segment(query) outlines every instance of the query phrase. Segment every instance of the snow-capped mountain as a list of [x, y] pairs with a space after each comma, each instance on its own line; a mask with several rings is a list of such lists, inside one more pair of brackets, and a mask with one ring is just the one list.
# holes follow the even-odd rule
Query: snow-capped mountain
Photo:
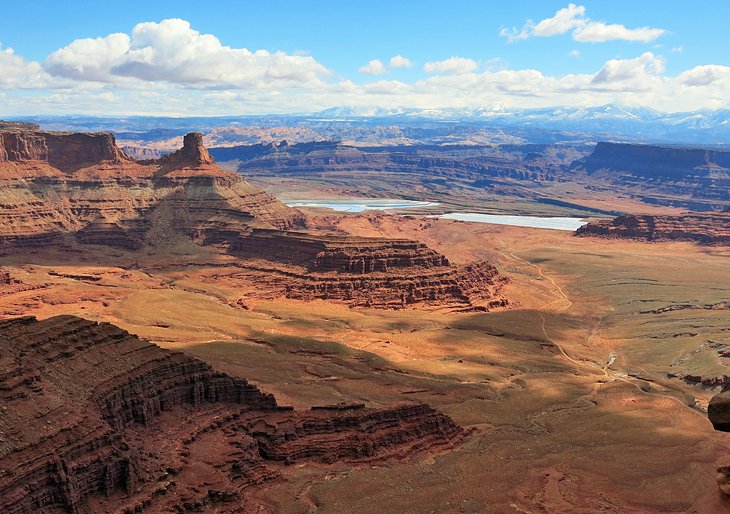
[[645, 138], [656, 140], [679, 141], [708, 144], [730, 144], [730, 110], [707, 110], [679, 113], [663, 113], [649, 108], [633, 107], [611, 104], [600, 106], [543, 108], [539, 109], [514, 109], [497, 104], [470, 108], [424, 109], [361, 107], [340, 107], [315, 113], [312, 117], [358, 121], [444, 121], [481, 124], [497, 127], [519, 127], [606, 135], [611, 134]]

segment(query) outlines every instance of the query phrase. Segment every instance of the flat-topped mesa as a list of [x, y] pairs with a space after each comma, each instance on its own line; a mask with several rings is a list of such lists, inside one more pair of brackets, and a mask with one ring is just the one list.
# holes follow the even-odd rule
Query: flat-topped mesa
[[72, 172], [82, 168], [104, 163], [109, 164], [132, 163], [131, 159], [122, 152], [116, 145], [114, 136], [110, 133], [70, 133], [21, 130], [0, 131], [0, 163], [6, 162], [21, 163], [29, 161], [38, 161], [47, 163], [51, 166], [65, 172]]
[[237, 242], [232, 249], [242, 255], [303, 266], [311, 271], [324, 272], [340, 272], [358, 274], [380, 272], [384, 273], [418, 267], [429, 268], [450, 266], [447, 258], [431, 249], [425, 244], [410, 240], [329, 235], [289, 231], [285, 232], [262, 229], [254, 229], [249, 236]]
[[[294, 411], [277, 405], [275, 398], [243, 380], [212, 369], [207, 363], [174, 351], [166, 350], [110, 324], [93, 322], [72, 316], [59, 316], [43, 320], [27, 317], [0, 321], [0, 510], [4, 514], [29, 514], [39, 512], [189, 512], [182, 504], [204, 499], [213, 476], [217, 485], [244, 504], [254, 488], [279, 475], [275, 463], [311, 460], [322, 462], [376, 460], [453, 447], [465, 434], [449, 417], [419, 402], [378, 409]], [[160, 494], [165, 485], [174, 488], [174, 494]], [[188, 458], [190, 454], [205, 454], [205, 459]]]
[[[509, 302], [502, 296], [502, 289], [510, 281], [499, 274], [495, 267], [485, 262], [455, 266], [444, 256], [417, 241], [318, 234], [299, 232], [255, 229], [247, 236], [238, 239], [231, 244], [231, 253], [253, 260], [241, 263], [242, 275], [267, 286], [260, 288], [262, 296], [282, 294], [292, 299], [305, 301], [324, 300], [344, 303], [352, 307], [364, 307], [388, 309], [421, 308], [447, 309], [453, 311], [489, 310], [508, 306]], [[267, 260], [266, 265], [256, 263], [258, 259]]]
[[725, 246], [730, 245], [730, 213], [701, 213], [672, 216], [634, 215], [628, 214], [616, 217], [612, 220], [603, 220], [586, 224], [576, 231], [576, 236], [591, 236], [652, 241], [691, 241], [706, 245]]
[[247, 182], [236, 173], [222, 169], [213, 162], [202, 144], [202, 136], [198, 133], [187, 134], [183, 148], [160, 161], [135, 162], [118, 149], [111, 134], [73, 134], [16, 130], [0, 132], [0, 246], [40, 246], [71, 241], [65, 235], [76, 234], [78, 241], [85, 244], [107, 244], [132, 250], [181, 237], [193, 238], [202, 243], [219, 240], [222, 234], [234, 234], [254, 226], [285, 228], [302, 228], [305, 224], [303, 215]]
[[717, 150], [649, 145], [623, 143], [599, 142], [590, 156], [584, 159], [583, 165], [589, 173], [604, 169], [625, 170], [642, 176], [662, 178], [666, 180], [681, 179], [689, 175], [695, 174], [697, 168], [730, 168], [730, 152]]

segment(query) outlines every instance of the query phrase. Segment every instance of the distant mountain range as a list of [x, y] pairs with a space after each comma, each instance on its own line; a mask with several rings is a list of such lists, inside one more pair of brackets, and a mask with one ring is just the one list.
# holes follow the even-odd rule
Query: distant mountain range
[[593, 134], [610, 134], [657, 142], [681, 142], [720, 145], [730, 144], [730, 109], [710, 110], [676, 113], [664, 113], [648, 108], [636, 108], [609, 104], [597, 107], [562, 107], [535, 109], [511, 109], [498, 105], [458, 109], [425, 109], [358, 107], [340, 107], [323, 110], [311, 116], [317, 119], [332, 121], [342, 121], [387, 120], [391, 122], [422, 121], [464, 122], [488, 125], [494, 127], [529, 127], [549, 130], [579, 132]]
[[[125, 117], [49, 116], [15, 117], [14, 120], [33, 122], [48, 130], [114, 131], [120, 139], [151, 141], [180, 136], [194, 130], [207, 132], [222, 127], [260, 127], [267, 130], [276, 127], [294, 127], [313, 130], [323, 139], [379, 142], [380, 137], [365, 137], [375, 126], [400, 127], [409, 131], [403, 144], [431, 144], [439, 141], [439, 135], [460, 134], [456, 142], [465, 141], [463, 135], [487, 130], [487, 140], [502, 134], [518, 137], [520, 141], [533, 143], [618, 141], [703, 146], [730, 146], [730, 109], [708, 110], [680, 113], [664, 113], [646, 108], [637, 108], [611, 104], [598, 107], [561, 107], [537, 109], [515, 109], [497, 105], [457, 109], [427, 109], [367, 107], [336, 107], [313, 113], [208, 117], [158, 117], [136, 116]], [[389, 135], [388, 145], [401, 135]]]

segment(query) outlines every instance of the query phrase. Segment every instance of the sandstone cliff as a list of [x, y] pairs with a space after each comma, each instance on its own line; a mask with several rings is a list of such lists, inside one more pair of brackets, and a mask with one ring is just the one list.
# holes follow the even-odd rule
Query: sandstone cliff
[[69, 234], [78, 233], [82, 242], [97, 243], [107, 239], [113, 244], [135, 249], [144, 244], [154, 244], [167, 233], [167, 227], [172, 223], [184, 236], [203, 241], [233, 227], [244, 228], [254, 226], [287, 228], [304, 226], [302, 214], [252, 186], [235, 173], [228, 172], [215, 165], [204, 147], [199, 134], [188, 134], [183, 149], [158, 161], [134, 162], [115, 146], [113, 136], [109, 134], [72, 134], [29, 131], [7, 131], [0, 134], [0, 246], [42, 245], [61, 240]]
[[677, 206], [695, 210], [710, 211], [726, 206], [730, 200], [730, 152], [695, 148], [688, 148], [601, 142], [597, 144], [592, 154], [574, 163], [573, 169], [587, 172], [589, 181], [606, 182], [617, 188], [625, 189], [628, 193], [648, 203]]
[[11, 251], [22, 247], [65, 246], [77, 244], [103, 245], [133, 252], [146, 248], [158, 248], [184, 239], [230, 253], [246, 261], [263, 261], [255, 278], [268, 293], [303, 300], [323, 299], [344, 302], [352, 306], [395, 308], [423, 305], [461, 309], [502, 307], [507, 303], [499, 294], [505, 279], [498, 276], [495, 268], [484, 263], [464, 269], [451, 265], [445, 257], [415, 241], [319, 235], [289, 230], [307, 225], [303, 215], [256, 188], [235, 173], [220, 168], [204, 146], [201, 133], [186, 134], [181, 149], [160, 159], [135, 162], [117, 149], [110, 134], [60, 134], [34, 131], [0, 131], [3, 153], [0, 165], [0, 250]]
[[699, 214], [700, 213], [677, 216], [624, 215], [611, 220], [604, 220], [587, 224], [577, 230], [575, 235], [582, 236], [592, 236], [643, 240], [650, 241], [692, 241], [707, 245], [730, 245], [730, 217], [727, 213]]
[[262, 289], [272, 292], [280, 292], [289, 298], [301, 300], [332, 300], [342, 302], [354, 307], [369, 307], [391, 309], [434, 307], [455, 310], [487, 310], [508, 306], [508, 301], [500, 294], [508, 279], [499, 275], [496, 267], [484, 262], [460, 266], [452, 265], [447, 258], [418, 242], [400, 239], [370, 238], [255, 229], [247, 237], [236, 240], [231, 247], [231, 251], [247, 259], [263, 259], [267, 261], [265, 274], [261, 274], [262, 266], [242, 263], [240, 273], [265, 285]]
[[408, 455], [415, 451], [452, 446], [463, 436], [463, 430], [444, 415], [423, 404], [411, 403], [384, 409], [319, 409], [303, 413], [277, 406], [275, 399], [243, 380], [213, 370], [209, 365], [180, 353], [164, 350], [109, 324], [100, 324], [67, 315], [40, 321], [30, 317], [0, 321], [0, 512], [11, 514], [43, 512], [53, 510], [67, 512], [149, 512], [200, 510], [221, 499], [235, 500], [236, 512], [246, 512], [251, 488], [278, 477], [277, 464], [311, 460], [323, 462], [360, 461]]

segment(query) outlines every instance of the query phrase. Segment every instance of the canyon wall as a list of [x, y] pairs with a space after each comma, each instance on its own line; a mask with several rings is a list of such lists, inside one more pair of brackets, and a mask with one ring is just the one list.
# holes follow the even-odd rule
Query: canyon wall
[[680, 207], [701, 211], [719, 210], [730, 202], [730, 152], [697, 148], [688, 148], [600, 142], [591, 155], [574, 163], [573, 170], [586, 172], [588, 182], [606, 182], [647, 203]]
[[132, 252], [174, 245], [183, 239], [233, 255], [245, 261], [265, 261], [257, 278], [274, 292], [299, 300], [323, 299], [344, 302], [352, 306], [373, 306], [387, 308], [424, 305], [457, 308], [491, 308], [508, 304], [498, 293], [505, 282], [492, 266], [484, 264], [469, 269], [452, 266], [446, 258], [421, 243], [401, 239], [361, 238], [293, 231], [307, 226], [302, 213], [285, 205], [242, 179], [238, 174], [218, 167], [204, 145], [201, 133], [186, 134], [182, 148], [157, 160], [133, 162], [115, 147], [111, 134], [61, 134], [31, 131], [1, 131], [7, 156], [0, 166], [0, 250], [7, 252], [25, 248], [38, 249], [52, 245], [61, 249], [75, 244], [108, 246]]
[[[41, 321], [28, 317], [0, 321], [0, 511], [9, 514], [27, 514], [51, 510], [74, 513], [92, 511], [136, 512], [186, 509], [185, 502], [210, 502], [220, 495], [236, 499], [239, 507], [243, 505], [250, 489], [278, 476], [275, 463], [361, 461], [408, 455], [416, 451], [453, 446], [463, 435], [463, 430], [442, 414], [423, 404], [412, 403], [379, 409], [319, 409], [301, 413], [277, 405], [275, 399], [245, 381], [214, 370], [204, 362], [156, 346], [110, 324], [93, 322], [71, 316], [61, 316]], [[200, 450], [207, 457], [199, 461], [187, 458]], [[223, 490], [208, 489], [213, 482]]]
[[591, 236], [642, 240], [651, 241], [692, 241], [706, 245], [730, 245], [730, 215], [726, 213], [705, 214], [691, 214], [676, 216], [623, 215], [611, 220], [605, 220], [589, 223], [579, 228], [575, 233], [579, 236]]

